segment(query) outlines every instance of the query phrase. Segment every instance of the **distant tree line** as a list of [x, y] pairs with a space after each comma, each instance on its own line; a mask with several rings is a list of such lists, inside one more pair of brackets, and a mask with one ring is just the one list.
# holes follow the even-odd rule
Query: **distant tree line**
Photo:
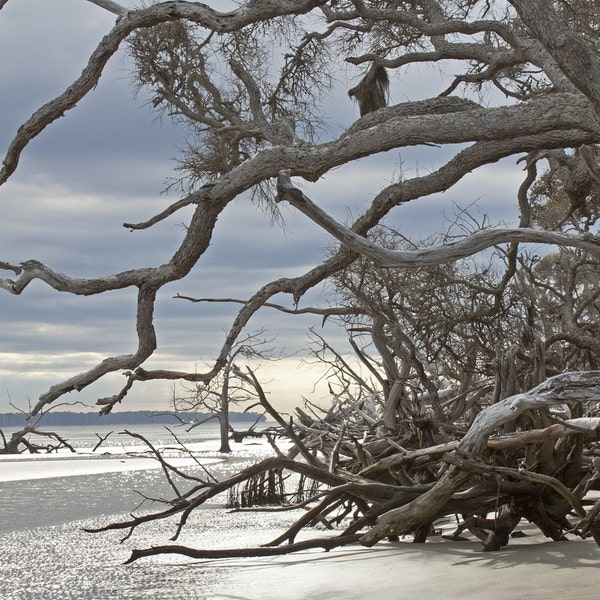
[[[119, 425], [142, 425], [146, 424], [157, 425], [169, 424], [173, 425], [182, 422], [189, 423], [205, 420], [209, 415], [205, 413], [195, 412], [177, 413], [158, 413], [151, 411], [128, 411], [113, 413], [101, 416], [96, 413], [86, 413], [69, 411], [45, 413], [44, 418], [44, 425], [48, 427], [65, 426], [96, 426]], [[0, 427], [18, 427], [23, 425], [24, 417], [23, 413], [0, 413]], [[254, 413], [245, 413], [233, 412], [229, 415], [231, 423], [252, 423], [265, 420], [264, 416]]]

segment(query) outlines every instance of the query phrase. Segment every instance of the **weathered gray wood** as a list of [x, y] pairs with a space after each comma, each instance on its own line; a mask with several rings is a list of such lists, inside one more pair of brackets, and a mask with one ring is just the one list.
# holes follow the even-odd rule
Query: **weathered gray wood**
[[564, 21], [557, 15], [551, 3], [544, 0], [509, 0], [525, 23], [549, 53], [556, 61], [561, 70], [569, 79], [592, 103], [599, 114], [600, 112], [600, 58], [591, 50], [582, 37], [566, 25]]
[[[528, 392], [512, 396], [480, 412], [455, 451], [459, 457], [470, 459], [478, 459], [484, 449], [491, 434], [499, 427], [513, 420], [528, 410], [565, 402], [579, 402], [587, 400], [600, 401], [600, 371], [571, 372], [555, 376], [538, 385]], [[390, 511], [379, 517], [374, 527], [360, 538], [363, 545], [370, 546], [389, 536], [405, 534], [413, 530], [415, 526], [431, 520], [451, 497], [454, 492], [469, 479], [470, 475], [453, 464], [433, 488], [418, 498], [406, 505]]]
[[306, 195], [292, 184], [289, 170], [280, 171], [278, 179], [279, 199], [287, 201], [320, 226], [333, 235], [347, 247], [372, 260], [375, 265], [388, 268], [413, 268], [436, 265], [453, 262], [470, 256], [496, 245], [508, 243], [540, 243], [579, 248], [594, 254], [600, 254], [600, 237], [589, 234], [569, 235], [557, 232], [524, 228], [482, 230], [460, 240], [417, 250], [389, 250], [376, 244], [339, 223], [318, 206]]
[[483, 450], [491, 433], [504, 424], [514, 419], [525, 412], [532, 409], [559, 404], [566, 402], [579, 402], [587, 400], [600, 401], [600, 371], [590, 371], [586, 372], [570, 372], [558, 375], [547, 380], [525, 393], [512, 396], [482, 411], [478, 415], [459, 445], [458, 452], [468, 456], [478, 456]]

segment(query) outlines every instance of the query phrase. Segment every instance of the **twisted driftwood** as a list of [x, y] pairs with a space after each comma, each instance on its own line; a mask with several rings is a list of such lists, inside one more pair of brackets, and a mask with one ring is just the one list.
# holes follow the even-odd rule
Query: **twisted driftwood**
[[[600, 488], [600, 417], [585, 417], [563, 420], [551, 417], [548, 408], [560, 404], [592, 404], [600, 401], [600, 371], [564, 373], [549, 379], [525, 393], [517, 394], [481, 410], [462, 434], [457, 427], [455, 439], [411, 449], [406, 431], [368, 436], [377, 424], [364, 407], [339, 406], [317, 419], [299, 410], [293, 437], [294, 445], [288, 456], [279, 455], [257, 463], [225, 481], [195, 479], [198, 484], [172, 502], [162, 512], [139, 516], [95, 530], [124, 529], [132, 530], [147, 521], [180, 515], [174, 541], [192, 512], [221, 492], [260, 480], [273, 471], [296, 474], [302, 482], [295, 491], [285, 495], [285, 506], [266, 510], [286, 510], [303, 506], [307, 511], [278, 538], [258, 548], [205, 550], [170, 544], [134, 550], [128, 562], [160, 553], [178, 553], [195, 558], [216, 558], [284, 554], [309, 548], [329, 549], [358, 542], [369, 547], [381, 540], [411, 534], [416, 542], [425, 541], [437, 520], [459, 514], [463, 518], [449, 538], [459, 540], [467, 530], [481, 539], [484, 550], [496, 550], [507, 544], [511, 534], [523, 517], [536, 525], [546, 536], [559, 541], [568, 533], [593, 537], [600, 546], [600, 501], [588, 507], [587, 492]], [[296, 542], [297, 533], [317, 523], [331, 529], [343, 525], [340, 534]], [[528, 427], [527, 423], [549, 422], [556, 421], [544, 427]], [[307, 481], [313, 482], [312, 493], [307, 493]], [[435, 424], [426, 424], [427, 429], [435, 431]]]

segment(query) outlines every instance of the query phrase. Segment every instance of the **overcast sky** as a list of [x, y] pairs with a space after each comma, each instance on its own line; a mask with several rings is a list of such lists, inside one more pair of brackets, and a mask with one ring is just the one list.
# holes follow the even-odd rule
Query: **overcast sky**
[[[183, 238], [182, 223], [190, 213], [181, 213], [149, 230], [131, 233], [121, 223], [144, 221], [178, 198], [174, 193], [162, 194], [185, 138], [185, 130], [157, 120], [142, 96], [134, 97], [128, 60], [122, 52], [110, 61], [96, 90], [29, 144], [9, 182], [0, 188], [0, 261], [16, 263], [35, 258], [71, 276], [96, 276], [143, 266], [155, 266], [168, 260]], [[267, 215], [242, 197], [220, 217], [213, 244], [191, 276], [162, 290], [155, 310], [159, 349], [147, 367], [200, 371], [217, 353], [238, 306], [203, 305], [172, 299], [173, 294], [246, 298], [263, 284], [278, 277], [298, 275], [317, 263], [334, 244], [333, 239], [288, 206], [284, 209], [285, 227], [271, 223]], [[25, 409], [52, 385], [90, 367], [107, 356], [135, 352], [135, 289], [86, 298], [57, 293], [37, 281], [18, 297], [0, 290], [0, 412], [12, 411], [9, 402]], [[3, 156], [17, 129], [38, 107], [58, 95], [79, 75], [93, 49], [114, 23], [114, 16], [84, 0], [10, 0], [0, 12], [0, 151]], [[396, 210], [391, 218], [406, 235], [428, 234], [442, 227], [458, 206], [467, 206], [476, 200], [493, 221], [504, 220], [513, 225], [517, 216], [515, 194], [521, 175], [511, 159], [475, 173], [447, 193]], [[391, 153], [336, 170], [316, 184], [305, 185], [306, 194], [344, 222], [363, 211], [372, 197], [398, 174], [400, 162], [406, 178], [440, 167], [449, 150], [420, 149]], [[303, 396], [312, 397], [311, 377], [297, 368], [307, 342], [306, 327], [319, 324], [319, 318], [289, 318], [264, 308], [249, 327], [249, 333], [263, 327], [275, 346], [294, 357], [267, 367], [262, 375], [274, 404], [288, 408]], [[437, 70], [423, 67], [395, 82], [391, 102], [424, 98], [444, 90], [444, 79]], [[171, 393], [170, 383], [153, 382], [138, 385], [128, 396], [121, 410], [166, 409]], [[345, 94], [347, 84], [341, 72], [339, 92], [330, 99], [332, 133], [342, 131], [359, 115]], [[125, 380], [117, 373], [83, 391], [65, 396], [64, 401], [93, 404], [97, 398], [118, 392]], [[319, 290], [308, 294], [301, 305], [326, 303]], [[340, 337], [330, 325], [322, 333]]]

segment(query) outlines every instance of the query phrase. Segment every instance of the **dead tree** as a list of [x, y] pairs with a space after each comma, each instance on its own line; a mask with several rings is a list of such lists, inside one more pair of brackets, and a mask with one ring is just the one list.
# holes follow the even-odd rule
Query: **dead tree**
[[[401, 450], [396, 437], [375, 438], [358, 442], [361, 425], [356, 418], [349, 420], [346, 413], [329, 414], [327, 420], [311, 419], [300, 412], [293, 451], [302, 455], [302, 461], [282, 455], [264, 460], [224, 481], [198, 482], [191, 492], [170, 502], [162, 512], [142, 515], [95, 530], [134, 529], [152, 520], [178, 516], [175, 540], [191, 513], [216, 495], [245, 482], [264, 481], [264, 476], [275, 471], [293, 473], [318, 483], [310, 497], [289, 496], [286, 507], [302, 506], [308, 509], [288, 530], [266, 544], [269, 549], [245, 548], [211, 551], [173, 545], [134, 550], [129, 562], [161, 552], [178, 553], [199, 558], [283, 554], [312, 547], [331, 548], [353, 542], [371, 546], [381, 540], [412, 534], [415, 542], [424, 541], [436, 527], [458, 513], [463, 519], [448, 537], [460, 540], [462, 532], [469, 531], [481, 539], [484, 551], [496, 550], [506, 545], [521, 520], [525, 519], [535, 524], [544, 535], [554, 540], [563, 540], [566, 535], [593, 536], [600, 546], [600, 500], [587, 500], [588, 491], [600, 489], [599, 461], [596, 444], [600, 438], [600, 419], [587, 417], [566, 420], [542, 429], [527, 429], [503, 433], [504, 428], [530, 412], [546, 410], [553, 405], [600, 401], [600, 372], [578, 372], [556, 376], [528, 391], [505, 399], [481, 411], [462, 438], [423, 448], [414, 448], [405, 443]], [[298, 532], [317, 522], [340, 530], [336, 536], [295, 544]]]
[[[12, 433], [8, 439], [3, 431], [0, 428], [0, 435], [3, 445], [0, 449], [0, 454], [18, 454], [23, 452], [27, 452], [35, 454], [44, 453], [52, 453], [63, 449], [67, 449], [75, 454], [75, 448], [69, 443], [67, 439], [55, 432], [41, 430], [37, 423], [33, 424], [29, 423], [20, 429]], [[42, 440], [48, 441], [42, 444]]]
[[[523, 243], [552, 244], [598, 257], [600, 241], [593, 228], [547, 229], [527, 217], [531, 177], [551, 153], [600, 144], [600, 58], [596, 35], [586, 35], [581, 23], [590, 13], [562, 15], [551, 2], [508, 0], [518, 13], [494, 12], [490, 3], [464, 2], [458, 14], [454, 3], [432, 0], [396, 4], [307, 0], [249, 1], [226, 13], [197, 2], [161, 2], [131, 10], [111, 0], [91, 0], [94, 6], [118, 17], [90, 55], [82, 72], [59, 94], [22, 121], [2, 160], [0, 186], [9, 181], [29, 143], [76, 107], [99, 84], [106, 63], [126, 42], [136, 69], [136, 84], [150, 91], [154, 108], [190, 126], [190, 147], [181, 158], [183, 197], [140, 221], [124, 223], [125, 228], [140, 233], [186, 208], [193, 209], [180, 243], [169, 258], [157, 265], [117, 271], [103, 276], [73, 276], [34, 259], [0, 257], [0, 290], [27, 301], [26, 289], [35, 281], [51, 293], [90, 296], [135, 289], [135, 348], [122, 349], [41, 392], [28, 414], [29, 423], [70, 391], [82, 392], [109, 374], [122, 373], [126, 382], [113, 394], [97, 400], [100, 412], [109, 413], [141, 382], [176, 381], [208, 386], [227, 368], [229, 354], [255, 314], [278, 294], [288, 298], [292, 312], [308, 291], [333, 278], [363, 255], [381, 269], [433, 267], [468, 257], [495, 246], [508, 244], [506, 278], [515, 276], [515, 248]], [[225, 482], [201, 482], [158, 515], [135, 517], [123, 527], [134, 527], [149, 519], [179, 514], [182, 527], [189, 512], [219, 492], [273, 469], [286, 469], [318, 483], [309, 511], [280, 541], [291, 542], [299, 529], [316, 520], [332, 525], [352, 516], [339, 540], [359, 539], [363, 545], [411, 532], [422, 541], [435, 520], [458, 511], [469, 519], [467, 528], [485, 533], [489, 549], [503, 545], [518, 515], [530, 519], [555, 540], [572, 530], [598, 538], [598, 508], [585, 509], [583, 492], [597, 487], [597, 425], [592, 414], [565, 420], [553, 429], [546, 404], [597, 400], [597, 371], [561, 374], [527, 391], [503, 399], [511, 378], [510, 359], [519, 353], [512, 347], [498, 356], [498, 394], [469, 389], [442, 402], [436, 389], [425, 390], [435, 408], [432, 419], [392, 423], [397, 404], [389, 400], [387, 417], [394, 434], [369, 438], [378, 429], [361, 421], [361, 407], [331, 410], [322, 419], [301, 411], [293, 424], [275, 416], [294, 444], [294, 457], [277, 457]], [[203, 372], [182, 370], [175, 364], [163, 369], [147, 367], [158, 345], [154, 315], [164, 286], [186, 279], [207, 252], [224, 211], [250, 196], [276, 217], [284, 201], [334, 237], [341, 245], [304, 270], [263, 284], [243, 302]], [[446, 192], [469, 174], [508, 157], [518, 160], [527, 156], [527, 174], [518, 201], [521, 212], [519, 227], [482, 229], [433, 246], [404, 249], [387, 248], [368, 237], [375, 227], [405, 204]], [[356, 219], [346, 228], [327, 212], [329, 189], [322, 186], [324, 177], [343, 165], [354, 165], [387, 152], [416, 148], [443, 147], [441, 167], [397, 181], [392, 171], [375, 181], [370, 167], [365, 176], [373, 191], [350, 199], [360, 205]], [[450, 61], [459, 72], [445, 91], [435, 81], [431, 98], [386, 106], [390, 73], [427, 63], [443, 65]], [[372, 64], [364, 80], [351, 91], [363, 116], [355, 122], [336, 123], [336, 129], [323, 126], [326, 99], [343, 66]], [[573, 189], [578, 214], [593, 215], [596, 168], [592, 153], [584, 150], [573, 174], [588, 168], [591, 180]], [[585, 342], [590, 364], [598, 345], [577, 309], [566, 308], [571, 334]], [[503, 95], [484, 105], [471, 101], [472, 89], [483, 92], [499, 89]], [[511, 446], [504, 437], [489, 438], [499, 428], [510, 425], [519, 436]], [[465, 417], [464, 402], [481, 411], [472, 423]], [[541, 380], [543, 355], [539, 346], [534, 379]], [[420, 365], [423, 387], [432, 383], [421, 359]], [[382, 334], [389, 351], [392, 340], [388, 323]], [[8, 211], [0, 226], [12, 226]]]

